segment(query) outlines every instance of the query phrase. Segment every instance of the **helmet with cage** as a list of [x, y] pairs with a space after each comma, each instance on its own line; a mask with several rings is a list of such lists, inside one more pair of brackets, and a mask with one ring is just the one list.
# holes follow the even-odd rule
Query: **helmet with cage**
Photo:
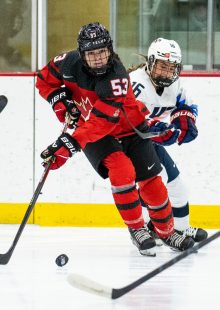
[[178, 79], [182, 67], [181, 63], [182, 59], [181, 50], [177, 42], [173, 40], [168, 40], [163, 38], [159, 38], [152, 42], [148, 50], [147, 65], [146, 69], [150, 77], [153, 84], [157, 87], [169, 87], [172, 83]]
[[81, 27], [79, 32], [77, 41], [78, 43], [78, 49], [79, 53], [84, 65], [91, 74], [97, 75], [101, 75], [106, 73], [107, 69], [111, 66], [113, 57], [113, 47], [111, 38], [109, 33], [107, 29], [103, 25], [98, 22], [90, 23]]

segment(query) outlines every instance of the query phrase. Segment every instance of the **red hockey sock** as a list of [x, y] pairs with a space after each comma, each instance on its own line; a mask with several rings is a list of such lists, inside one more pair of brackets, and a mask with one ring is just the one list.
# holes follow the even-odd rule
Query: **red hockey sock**
[[130, 227], [136, 229], [141, 228], [144, 224], [144, 220], [142, 214], [142, 209], [139, 198], [138, 192], [136, 188], [135, 179], [136, 175], [135, 170], [131, 161], [123, 152], [115, 152], [106, 157], [103, 161], [103, 164], [108, 168], [109, 172], [109, 177], [112, 187], [112, 192], [115, 203], [120, 214], [125, 224]]
[[174, 228], [174, 221], [172, 212], [172, 208], [167, 194], [167, 190], [160, 176], [157, 176], [150, 179], [143, 181], [139, 182], [140, 194], [146, 205], [148, 205], [148, 209], [149, 215], [153, 224], [155, 228], [156, 233], [162, 238], [166, 238], [173, 232]]

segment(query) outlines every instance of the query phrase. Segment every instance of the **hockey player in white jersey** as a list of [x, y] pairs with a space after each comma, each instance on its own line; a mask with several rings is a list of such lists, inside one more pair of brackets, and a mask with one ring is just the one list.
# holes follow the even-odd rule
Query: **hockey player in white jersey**
[[[196, 125], [196, 118], [198, 114], [198, 108], [187, 96], [185, 91], [181, 85], [180, 75], [182, 58], [180, 48], [176, 41], [159, 38], [152, 42], [148, 50], [148, 55], [145, 63], [129, 70], [133, 89], [135, 95], [138, 100], [144, 103], [143, 107], [143, 111], [147, 109], [149, 114], [147, 116], [152, 131], [162, 131], [165, 129], [169, 129], [164, 136], [153, 138], [157, 154], [163, 167], [162, 176], [164, 182], [167, 182], [167, 187], [169, 196], [173, 210], [175, 229], [185, 235], [192, 237], [195, 242], [199, 242], [207, 238], [207, 233], [204, 229], [191, 227], [189, 223], [189, 206], [186, 188], [181, 180], [180, 173], [176, 165], [164, 146], [168, 146], [176, 143], [179, 145], [193, 141], [198, 136], [198, 131]], [[149, 229], [153, 232], [153, 225], [149, 220], [148, 225]]]

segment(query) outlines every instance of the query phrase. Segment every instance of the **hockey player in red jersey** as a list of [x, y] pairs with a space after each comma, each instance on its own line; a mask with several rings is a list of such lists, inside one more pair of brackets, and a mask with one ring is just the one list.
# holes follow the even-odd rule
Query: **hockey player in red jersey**
[[133, 242], [138, 248], [141, 254], [147, 255], [150, 249], [155, 246], [155, 241], [149, 234], [144, 224], [141, 205], [136, 187], [136, 182], [139, 187], [142, 199], [148, 204], [151, 220], [158, 235], [165, 244], [176, 250], [183, 251], [193, 246], [194, 242], [190, 237], [182, 236], [174, 230], [172, 210], [166, 189], [159, 174], [161, 170], [161, 166], [151, 141], [142, 139], [136, 134], [133, 127], [143, 132], [148, 131], [144, 116], [139, 109], [126, 70], [113, 50], [111, 37], [105, 27], [99, 23], [90, 23], [81, 28], [78, 37], [78, 50], [67, 52], [55, 57], [39, 72], [36, 85], [42, 97], [50, 103], [59, 120], [64, 123], [66, 113], [71, 119], [71, 126], [78, 125], [71, 134], [67, 133], [63, 134], [40, 155], [46, 161], [54, 155], [55, 159], [51, 165], [51, 169], [56, 169], [60, 167], [77, 152], [82, 150], [96, 171], [104, 178], [110, 178], [112, 194], [117, 208], [124, 222], [128, 227]]

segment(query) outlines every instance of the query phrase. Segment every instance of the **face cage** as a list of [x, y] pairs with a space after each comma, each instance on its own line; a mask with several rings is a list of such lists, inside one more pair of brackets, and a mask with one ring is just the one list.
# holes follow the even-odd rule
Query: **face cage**
[[147, 70], [151, 79], [151, 80], [156, 87], [168, 87], [178, 79], [182, 68], [181, 62], [180, 64], [175, 64], [175, 69], [173, 73], [173, 76], [168, 78], [169, 77], [156, 76], [158, 77], [153, 77], [152, 74], [157, 61], [158, 60], [151, 61], [153, 60], [149, 60], [148, 62], [147, 69], [149, 70]]
[[84, 65], [87, 69], [88, 71], [94, 75], [101, 75], [105, 74], [110, 67], [112, 63], [112, 53], [109, 49], [108, 47], [107, 47], [109, 51], [109, 55], [108, 57], [106, 53], [106, 58], [108, 58], [108, 60], [106, 64], [100, 67], [91, 67], [89, 64], [90, 61], [92, 63], [93, 60], [89, 61], [87, 57], [87, 60], [86, 61], [85, 50], [82, 54], [82, 57]]
[[97, 76], [105, 74], [110, 67], [112, 66], [113, 62], [113, 49], [112, 44], [109, 44], [104, 46], [99, 46], [95, 49], [100, 48], [105, 48], [107, 47], [110, 53], [109, 58], [107, 64], [102, 66], [103, 67], [97, 68], [91, 68], [88, 64], [85, 57], [85, 51], [82, 47], [78, 49], [80, 56], [82, 60], [84, 66], [87, 70], [89, 72], [93, 75]]

